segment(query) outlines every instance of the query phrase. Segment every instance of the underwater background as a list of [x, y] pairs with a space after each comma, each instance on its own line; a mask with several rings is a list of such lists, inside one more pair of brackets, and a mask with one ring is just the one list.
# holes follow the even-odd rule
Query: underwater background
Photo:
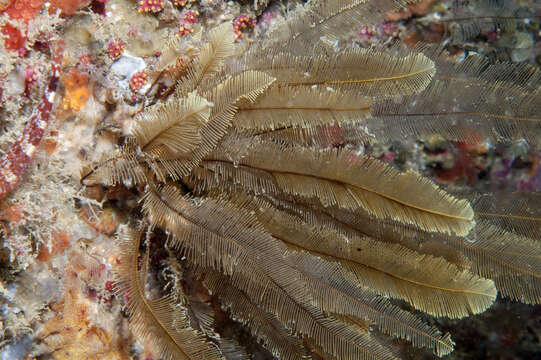
[[[131, 214], [117, 209], [138, 207], [134, 192], [120, 186], [106, 192], [99, 187], [81, 187], [80, 182], [81, 169], [113, 150], [119, 137], [126, 134], [136, 114], [144, 108], [146, 94], [156, 80], [147, 68], [177, 56], [176, 71], [182, 71], [182, 58], [192, 50], [181, 48], [186, 53], [172, 54], [165, 51], [169, 42], [186, 40], [198, 32], [229, 21], [239, 47], [262, 40], [268, 29], [304, 1], [138, 0], [0, 0], [0, 148], [4, 154], [20, 137], [50, 84], [51, 66], [60, 56], [62, 71], [49, 125], [17, 185], [0, 203], [0, 359], [157, 359], [151, 345], [138, 342], [130, 332], [122, 306], [125, 300], [115, 295], [112, 269], [117, 261], [113, 249], [117, 229], [129, 220]], [[479, 54], [494, 62], [503, 61], [541, 66], [541, 2], [537, 0], [421, 1], [406, 10], [388, 13], [382, 24], [357, 27], [341, 40], [340, 46], [391, 48], [399, 41], [412, 48], [424, 43], [438, 44], [448, 52], [450, 58], [459, 60], [471, 54]], [[482, 191], [520, 191], [537, 192], [541, 190], [541, 140], [498, 143], [479, 137], [477, 142], [452, 142], [435, 133], [415, 141], [400, 139], [365, 144], [363, 151], [402, 170], [413, 169], [449, 189], [465, 186]], [[494, 305], [484, 313], [457, 320], [424, 316], [424, 320], [451, 334], [456, 346], [447, 359], [541, 359], [541, 305], [527, 305], [499, 297]], [[235, 337], [254, 359], [272, 359], [272, 355], [251, 336], [230, 320], [222, 319], [222, 332]], [[408, 359], [431, 359], [436, 357], [421, 350], [415, 350], [394, 339], [394, 346]], [[165, 83], [157, 92], [168, 93], [174, 85]], [[208, 294], [197, 288], [192, 291], [206, 301]]]

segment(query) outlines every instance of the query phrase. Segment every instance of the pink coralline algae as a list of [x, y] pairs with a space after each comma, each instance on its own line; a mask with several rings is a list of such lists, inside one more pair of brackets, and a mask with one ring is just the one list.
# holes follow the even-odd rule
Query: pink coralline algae
[[381, 33], [383, 36], [392, 37], [397, 37], [398, 35], [399, 29], [397, 24], [391, 23], [385, 23], [381, 25], [380, 30], [381, 28]]
[[199, 13], [196, 11], [190, 10], [184, 14], [184, 22], [190, 24], [198, 23], [199, 22], [198, 15], [199, 17]]
[[139, 8], [138, 10], [140, 13], [145, 12], [151, 12], [156, 13], [162, 10], [163, 8], [162, 0], [140, 0], [138, 3]]
[[376, 33], [375, 29], [367, 25], [363, 25], [357, 32], [357, 35], [362, 39], [369, 39], [373, 37]]
[[233, 24], [233, 30], [237, 39], [239, 39], [243, 36], [241, 31], [249, 27], [252, 28], [255, 26], [256, 22], [255, 18], [247, 16], [248, 15], [240, 14], [235, 20]]
[[25, 90], [24, 92], [25, 96], [29, 96], [36, 83], [38, 79], [38, 75], [34, 67], [28, 66], [24, 71]]
[[181, 24], [178, 29], [175, 36], [180, 37], [191, 34], [195, 31], [194, 30], [189, 24]]
[[110, 40], [108, 46], [108, 52], [109, 58], [113, 60], [117, 60], [121, 55], [125, 48], [125, 44], [124, 42], [120, 40], [115, 40], [117, 41]]
[[130, 80], [130, 87], [134, 92], [139, 90], [146, 84], [148, 80], [147, 75], [144, 71], [140, 71], [133, 74]]
[[93, 62], [93, 60], [92, 55], [88, 52], [83, 52], [79, 57], [78, 65], [79, 65], [84, 68], [86, 68], [90, 66]]

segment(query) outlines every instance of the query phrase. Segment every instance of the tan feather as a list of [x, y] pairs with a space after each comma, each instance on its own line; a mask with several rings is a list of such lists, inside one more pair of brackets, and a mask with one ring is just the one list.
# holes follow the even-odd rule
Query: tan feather
[[[359, 147], [363, 145], [373, 143], [375, 139], [366, 129], [364, 125], [364, 120], [359, 121], [354, 121], [350, 123], [342, 123], [340, 126], [334, 125], [329, 126], [325, 125], [301, 128], [283, 128], [272, 130], [261, 130], [255, 136], [264, 141], [272, 141], [293, 146], [311, 147], [318, 149], [325, 149], [333, 147]], [[241, 133], [246, 134], [246, 132]]]
[[[343, 235], [350, 236], [356, 232], [374, 237], [386, 241], [397, 242], [407, 247], [420, 252], [443, 256], [449, 261], [482, 277], [493, 279], [497, 288], [502, 294], [524, 302], [536, 304], [541, 300], [539, 290], [541, 271], [541, 246], [538, 241], [506, 230], [491, 224], [485, 220], [478, 218], [476, 227], [465, 237], [450, 236], [442, 234], [435, 235], [406, 226], [387, 223], [376, 224], [343, 210], [317, 208], [328, 217], [325, 222], [325, 227], [334, 229]], [[298, 214], [311, 213], [305, 210], [294, 212]]]
[[[235, 147], [225, 140], [220, 148], [207, 158], [208, 162], [221, 162], [228, 170], [224, 177], [236, 177], [235, 182], [240, 183], [243, 175], [237, 175], [245, 169], [270, 173], [269, 179], [276, 189], [301, 198], [318, 199], [324, 207], [333, 206], [366, 213], [379, 219], [391, 219], [398, 222], [417, 226], [425, 230], [466, 235], [473, 226], [473, 212], [467, 200], [456, 199], [439, 188], [432, 182], [421, 177], [413, 171], [400, 173], [385, 164], [367, 156], [360, 156], [352, 152], [343, 152], [331, 150], [319, 152], [301, 148], [282, 148], [275, 144], [246, 140], [235, 139]], [[262, 189], [250, 189], [258, 192]], [[229, 149], [235, 149], [233, 154]], [[221, 176], [220, 172], [214, 176]]]
[[433, 61], [421, 53], [385, 52], [368, 49], [350, 49], [337, 53], [307, 57], [294, 55], [286, 52], [255, 54], [248, 53], [242, 62], [246, 62], [249, 69], [266, 72], [277, 79], [276, 84], [282, 86], [309, 87], [315, 86], [322, 89], [329, 88], [336, 90], [355, 90], [359, 96], [367, 96], [371, 97], [405, 95], [413, 94], [421, 91], [429, 84], [435, 72], [435, 65]]
[[188, 153], [194, 151], [202, 143], [201, 134], [201, 129], [206, 125], [209, 120], [212, 104], [192, 91], [186, 98], [178, 99], [173, 98], [163, 105], [160, 104], [153, 106], [151, 110], [145, 112], [137, 118], [130, 132], [137, 138], [141, 150], [155, 156], [166, 158], [177, 157], [186, 157]]
[[180, 81], [176, 91], [177, 95], [184, 96], [188, 93], [198, 88], [203, 82], [207, 81], [221, 71], [226, 59], [234, 54], [235, 49], [234, 44], [235, 39], [234, 34], [231, 30], [232, 26], [231, 22], [226, 22], [208, 31], [208, 41], [204, 43], [198, 55], [191, 64], [184, 79]]
[[140, 234], [125, 228], [118, 241], [118, 246], [120, 253], [120, 265], [115, 271], [117, 279], [117, 287], [116, 291], [120, 294], [127, 294], [129, 298], [126, 308], [130, 318], [130, 327], [141, 339], [154, 345], [160, 356], [167, 360], [190, 359], [221, 359], [221, 355], [215, 345], [207, 343], [206, 338], [196, 331], [189, 327], [188, 319], [184, 309], [177, 306], [173, 303], [172, 298], [166, 297], [158, 299], [148, 299], [144, 291], [146, 271], [138, 271], [138, 255]]
[[189, 174], [192, 169], [199, 164], [202, 158], [212, 151], [227, 132], [231, 125], [231, 122], [236, 111], [235, 103], [239, 101], [254, 101], [267, 87], [273, 83], [274, 79], [262, 72], [246, 71], [230, 78], [204, 93], [203, 97], [213, 104], [208, 121], [203, 125], [200, 131], [200, 135], [201, 141], [198, 147], [190, 154], [190, 159], [179, 158], [176, 156], [170, 156], [160, 155], [158, 167], [155, 171], [156, 174], [167, 173], [172, 179], [178, 179]]
[[[484, 311], [492, 304], [496, 297], [496, 288], [491, 280], [482, 279], [469, 272], [458, 268], [444, 259], [420, 254], [396, 244], [378, 242], [371, 238], [355, 236], [346, 237], [325, 227], [321, 224], [317, 225], [304, 223], [301, 219], [274, 208], [267, 202], [260, 200], [254, 202], [252, 209], [265, 227], [273, 236], [296, 248], [308, 251], [331, 261], [339, 262], [342, 266], [356, 275], [357, 279], [362, 285], [372, 289], [382, 295], [400, 298], [409, 302], [418, 309], [435, 316], [445, 316], [457, 318]], [[233, 196], [236, 199], [242, 198], [241, 194]]]
[[508, 65], [491, 64], [487, 60], [477, 56], [470, 56], [461, 63], [457, 64], [441, 60], [436, 60], [438, 71], [434, 76], [434, 80], [420, 93], [403, 99], [400, 103], [390, 100], [377, 101], [372, 108], [374, 118], [367, 122], [367, 127], [383, 140], [392, 140], [398, 138], [409, 138], [416, 139], [436, 133], [449, 139], [459, 141], [478, 142], [486, 138], [498, 141], [505, 139], [525, 139], [535, 144], [540, 135], [539, 126], [541, 120], [538, 109], [541, 98], [541, 92], [539, 85], [541, 74], [539, 70], [525, 64], [512, 66]]
[[512, 193], [492, 193], [486, 194], [472, 201], [476, 218], [499, 227], [503, 230], [533, 239], [541, 239], [541, 209], [539, 205], [541, 202], [541, 193], [519, 192]]
[[[333, 332], [328, 326], [320, 311], [308, 305], [311, 301], [296, 299], [304, 293], [302, 283], [294, 281], [293, 267], [284, 264], [281, 256], [277, 257], [270, 255], [277, 251], [281, 253], [286, 249], [265, 233], [254, 217], [237, 208], [219, 209], [226, 204], [219, 205], [210, 199], [198, 204], [192, 200], [182, 197], [181, 193], [173, 187], [166, 187], [159, 193], [151, 192], [147, 193], [143, 207], [153, 223], [166, 229], [175, 235], [172, 245], [184, 248], [184, 255], [197, 265], [214, 269], [220, 269], [222, 273], [228, 274], [233, 285], [251, 297], [258, 298], [259, 307], [276, 315], [285, 326], [298, 333], [314, 337], [327, 351], [344, 359], [371, 358], [393, 358], [382, 354], [389, 353], [377, 344], [369, 341], [365, 343], [357, 343], [358, 339]], [[257, 246], [257, 252], [250, 247]], [[286, 265], [287, 271], [280, 269]], [[282, 274], [281, 280], [275, 279]], [[212, 215], [210, 218], [202, 214]], [[256, 241], [262, 238], [266, 241]]]
[[387, 12], [404, 8], [407, 3], [413, 3], [417, 0], [339, 0], [337, 1], [312, 1], [305, 7], [298, 7], [293, 18], [287, 19], [283, 22], [278, 22], [272, 29], [264, 44], [268, 47], [281, 45], [285, 42], [295, 45], [308, 47], [310, 43], [318, 42], [322, 37], [330, 43], [336, 41], [340, 36], [345, 34], [352, 29], [371, 22], [379, 23]]
[[296, 252], [288, 255], [286, 259], [305, 275], [308, 280], [307, 284], [316, 304], [321, 308], [331, 312], [370, 321], [383, 333], [409, 340], [415, 347], [424, 347], [430, 349], [440, 357], [451, 352], [454, 346], [449, 334], [442, 335], [438, 329], [424, 323], [412, 314], [392, 305], [383, 298], [371, 297], [366, 289], [362, 289], [357, 286], [351, 276], [338, 264], [301, 253]]
[[524, 302], [536, 304], [541, 302], [541, 250], [541, 244], [535, 240], [508, 232], [485, 221], [481, 221], [474, 231], [467, 238], [453, 238], [448, 240], [449, 244], [460, 249], [472, 259], [474, 271], [481, 275], [494, 279], [497, 287], [504, 295]]
[[339, 125], [368, 117], [370, 113], [370, 99], [361, 97], [356, 93], [324, 89], [281, 87], [273, 86], [253, 103], [243, 103], [239, 104], [238, 112], [234, 119], [233, 123], [236, 128], [244, 132], [252, 130], [248, 133], [259, 134], [265, 130], [277, 130], [287, 128], [308, 128], [323, 125]]
[[[438, 356], [451, 352], [454, 345], [448, 335], [443, 336], [438, 330], [425, 324], [413, 315], [398, 308], [371, 293], [368, 289], [361, 289], [341, 267], [304, 254], [287, 254], [286, 246], [266, 233], [255, 217], [223, 201], [219, 203], [207, 198], [201, 202], [184, 197], [175, 187], [167, 186], [162, 190], [147, 192], [143, 206], [152, 223], [165, 228], [175, 235], [173, 246], [184, 247], [186, 257], [200, 266], [218, 269], [231, 276], [233, 284], [251, 296], [258, 296], [262, 301], [262, 306], [275, 313], [288, 327], [295, 326], [303, 327], [305, 332], [312, 328], [313, 316], [308, 315], [306, 305], [314, 301], [321, 307], [333, 312], [371, 321], [383, 332], [409, 340], [416, 346], [431, 348]], [[292, 312], [299, 312], [298, 306], [304, 308], [303, 320], [295, 321]], [[288, 307], [276, 306], [287, 302]], [[379, 351], [366, 349], [361, 352]]]
[[148, 175], [141, 163], [146, 159], [139, 159], [137, 152], [138, 146], [135, 138], [130, 137], [126, 139], [126, 143], [116, 150], [116, 153], [112, 157], [106, 156], [100, 161], [88, 168], [83, 169], [81, 175], [81, 183], [85, 185], [90, 185], [99, 183], [106, 185], [117, 185], [122, 184], [130, 187], [139, 184], [145, 184], [148, 180]]
[[[185, 58], [191, 59], [195, 57], [199, 54], [200, 50], [194, 46], [193, 42], [187, 42], [179, 37], [173, 36], [169, 37], [154, 67], [155, 71], [174, 71], [173, 68], [176, 67], [179, 58]], [[197, 40], [201, 35], [199, 30], [198, 33], [193, 35], [191, 39]]]
[[[450, 138], [476, 140], [480, 136], [498, 140], [524, 137], [533, 142], [538, 140], [539, 71], [525, 65], [491, 64], [474, 56], [457, 63], [446, 62], [436, 49], [342, 49], [342, 38], [355, 26], [376, 20], [387, 10], [405, 7], [407, 0], [331, 0], [310, 2], [297, 13], [297, 17], [276, 25], [269, 39], [237, 55], [230, 23], [223, 24], [202, 38], [200, 33], [187, 42], [187, 69], [169, 101], [147, 108], [120, 149], [83, 174], [83, 183], [145, 185], [141, 204], [143, 221], [165, 230], [170, 257], [182, 256], [185, 264], [215, 277], [208, 286], [236, 318], [240, 319], [275, 355], [291, 360], [305, 355], [303, 344], [325, 359], [395, 359], [399, 356], [388, 342], [380, 341], [380, 333], [407, 340], [442, 357], [453, 350], [452, 339], [410, 312], [394, 305], [387, 297], [400, 299], [429, 314], [456, 318], [483, 311], [495, 300], [497, 288], [502, 295], [528, 303], [541, 303], [541, 252], [536, 199], [489, 195], [471, 202], [449, 193], [414, 171], [402, 171], [354, 150], [374, 135], [383, 140], [439, 133]], [[127, 311], [134, 334], [158, 348], [158, 355], [170, 360], [178, 358], [221, 358], [215, 346], [229, 346], [214, 334], [212, 311], [176, 291], [178, 297], [150, 298], [145, 291], [150, 249], [147, 245], [142, 268], [138, 271], [139, 238], [125, 233], [120, 240], [119, 290], [129, 295]], [[180, 55], [179, 41], [170, 43], [152, 67], [157, 71], [167, 70]], [[190, 329], [188, 320], [202, 332]], [[148, 75], [158, 83], [156, 72]]]
[[274, 315], [261, 310], [253, 300], [241, 291], [236, 288], [229, 282], [228, 278], [214, 271], [207, 271], [204, 279], [204, 283], [211, 293], [219, 298], [223, 306], [229, 310], [233, 318], [248, 326], [259, 341], [263, 343], [276, 358], [287, 360], [295, 360], [307, 358], [308, 354], [301, 341], [285, 327], [282, 324]]

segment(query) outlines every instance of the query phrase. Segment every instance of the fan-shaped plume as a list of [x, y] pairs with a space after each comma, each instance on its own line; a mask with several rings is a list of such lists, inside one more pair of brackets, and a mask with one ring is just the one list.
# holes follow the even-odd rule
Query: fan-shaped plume
[[322, 226], [339, 234], [348, 239], [357, 237], [366, 238], [372, 238], [380, 242], [399, 244], [414, 251], [436, 257], [442, 257], [464, 270], [471, 268], [471, 261], [459, 250], [450, 246], [445, 240], [449, 237], [442, 234], [421, 231], [413, 226], [399, 224], [391, 221], [374, 222], [368, 217], [340, 209], [330, 208], [325, 208], [312, 204], [303, 205], [287, 200], [278, 200], [268, 196], [264, 196], [265, 200], [270, 202], [278, 209], [296, 217], [316, 228]]
[[[312, 337], [328, 352], [343, 359], [368, 358], [393, 358], [388, 351], [366, 337], [359, 338], [329, 329], [328, 320], [317, 309], [308, 306], [308, 302], [295, 299], [295, 289], [302, 290], [302, 284], [298, 284], [291, 273], [292, 267], [284, 264], [281, 256], [277, 258], [270, 255], [274, 252], [284, 252], [283, 245], [268, 236], [253, 217], [239, 209], [231, 208], [220, 210], [216, 202], [209, 200], [199, 204], [189, 199], [183, 198], [179, 191], [172, 187], [167, 187], [160, 193], [147, 192], [144, 208], [153, 223], [171, 231], [176, 237], [173, 241], [173, 246], [182, 247], [187, 258], [199, 266], [216, 269], [231, 275], [231, 284], [252, 298], [258, 298], [259, 307], [264, 311], [273, 313], [284, 325], [297, 333]], [[228, 215], [235, 215], [235, 221], [229, 221]], [[257, 247], [257, 251], [248, 247], [249, 243]], [[203, 248], [209, 256], [201, 256]], [[277, 270], [285, 265], [287, 271]], [[272, 275], [281, 277], [280, 281], [274, 279]], [[262, 237], [266, 241], [256, 241]], [[214, 216], [207, 218], [203, 214]], [[185, 212], [180, 213], [181, 207]], [[268, 260], [262, 263], [263, 258]]]
[[[202, 165], [220, 164], [221, 169], [214, 167], [215, 175], [226, 178], [235, 177], [234, 182], [241, 183], [244, 169], [270, 174], [267, 177], [273, 186], [265, 190], [270, 191], [274, 188], [282, 192], [302, 198], [318, 199], [323, 207], [333, 206], [363, 212], [380, 219], [391, 219], [398, 222], [415, 225], [425, 230], [466, 235], [473, 226], [473, 212], [468, 201], [456, 199], [439, 188], [432, 182], [421, 177], [413, 171], [399, 173], [387, 165], [369, 157], [356, 155], [352, 152], [331, 150], [319, 152], [301, 148], [283, 148], [275, 144], [250, 140], [234, 139], [234, 148], [230, 139], [222, 144]], [[263, 191], [260, 189], [251, 189], [255, 191]]]
[[338, 264], [325, 261], [318, 257], [308, 256], [302, 253], [292, 253], [286, 258], [310, 280], [307, 284], [316, 304], [321, 308], [327, 309], [331, 312], [370, 321], [383, 333], [408, 340], [415, 346], [431, 349], [436, 355], [441, 356], [448, 354], [453, 350], [454, 344], [449, 334], [442, 335], [438, 329], [424, 323], [412, 314], [390, 304], [386, 299], [371, 295], [367, 289], [356, 286], [350, 275]]
[[134, 137], [128, 137], [128, 144], [120, 149], [118, 155], [100, 162], [83, 174], [82, 181], [86, 184], [91, 184], [94, 179], [106, 179], [105, 184], [117, 184], [122, 182], [128, 186], [144, 183], [145, 176], [150, 170], [159, 181], [165, 181], [167, 176], [176, 179], [188, 175], [204, 156], [211, 152], [228, 130], [236, 110], [235, 103], [241, 100], [247, 102], [255, 100], [275, 79], [261, 72], [247, 71], [231, 78], [205, 93], [203, 97], [191, 93], [184, 99], [173, 98], [164, 105], [156, 104], [147, 114], [140, 117], [132, 130]]
[[83, 170], [81, 176], [81, 184], [90, 185], [100, 183], [106, 185], [114, 185], [123, 184], [130, 187], [139, 184], [143, 184], [147, 182], [148, 178], [144, 167], [140, 166], [140, 163], [149, 159], [139, 159], [137, 152], [137, 144], [134, 138], [129, 137], [124, 145], [117, 150], [115, 155], [111, 157], [105, 157], [100, 161], [89, 168]]
[[405, 50], [385, 52], [369, 49], [349, 49], [336, 54], [315, 56], [315, 57], [298, 56], [282, 51], [248, 52], [230, 71], [235, 72], [241, 64], [250, 69], [266, 72], [277, 78], [276, 86], [282, 86], [309, 87], [316, 86], [321, 89], [330, 88], [335, 90], [356, 91], [357, 95], [372, 97], [381, 96], [407, 95], [419, 92], [428, 85], [435, 72], [435, 66], [433, 61], [421, 53], [413, 53]]
[[466, 254], [473, 262], [472, 270], [481, 275], [494, 279], [496, 286], [504, 295], [524, 302], [535, 304], [541, 302], [541, 280], [541, 247], [538, 241], [506, 231], [496, 226], [490, 225], [486, 220], [480, 220], [477, 228], [466, 239], [456, 238], [448, 240], [449, 245], [458, 248]]
[[191, 91], [197, 88], [205, 81], [211, 78], [221, 71], [226, 59], [234, 54], [234, 34], [231, 30], [232, 26], [230, 22], [226, 22], [215, 28], [211, 29], [208, 35], [208, 40], [201, 48], [197, 58], [195, 58], [189, 69], [185, 78], [181, 80], [177, 89], [177, 94], [185, 96], [186, 90]]
[[242, 348], [244, 347], [236, 341], [231, 339], [225, 339], [223, 338], [219, 340], [220, 348], [225, 359], [228, 360], [250, 360], [251, 358], [246, 349]]
[[220, 71], [226, 59], [234, 54], [234, 33], [230, 30], [233, 24], [226, 22], [210, 30], [208, 42], [204, 45], [200, 52], [199, 59], [199, 65], [202, 70], [202, 74], [207, 74], [216, 73]]
[[330, 126], [335, 125], [339, 126], [346, 123], [350, 123], [361, 120], [369, 116], [371, 102], [369, 98], [364, 99], [359, 97], [357, 93], [326, 89], [322, 90], [311, 88], [279, 87], [275, 86], [252, 103], [239, 103], [238, 112], [233, 121], [234, 126], [241, 131], [252, 134], [259, 135], [267, 131], [272, 131], [290, 128], [299, 128], [304, 129], [324, 125]]
[[166, 158], [177, 157], [185, 157], [190, 152], [194, 151], [202, 142], [200, 130], [206, 125], [209, 120], [212, 104], [205, 99], [192, 92], [186, 98], [180, 99], [174, 99], [162, 105], [160, 104], [153, 107], [151, 111], [148, 111], [138, 118], [132, 129], [132, 133], [137, 139], [141, 150], [153, 155]]
[[297, 338], [286, 329], [275, 316], [262, 310], [246, 295], [231, 284], [226, 277], [216, 272], [208, 271], [205, 276], [204, 284], [210, 290], [212, 294], [218, 296], [223, 306], [229, 309], [232, 314], [233, 318], [237, 319], [247, 325], [258, 338], [258, 340], [263, 341], [276, 358], [287, 360], [294, 360], [307, 358], [307, 352], [303, 345], [301, 340]]
[[[172, 186], [166, 186], [163, 190], [149, 191], [144, 199], [143, 209], [153, 224], [164, 228], [174, 234], [173, 246], [185, 247], [185, 256], [199, 266], [217, 269], [231, 276], [234, 285], [251, 296], [262, 296], [260, 290], [270, 291], [265, 302], [270, 302], [268, 311], [273, 311], [279, 319], [284, 319], [284, 311], [288, 312], [313, 302], [333, 312], [372, 322], [385, 333], [409, 340], [416, 346], [429, 348], [439, 355], [447, 354], [452, 350], [453, 344], [448, 335], [444, 336], [436, 329], [427, 325], [411, 314], [401, 310], [367, 290], [359, 288], [351, 277], [339, 266], [306, 254], [288, 254], [285, 244], [267, 234], [255, 217], [223, 201], [219, 203], [209, 199], [200, 201], [183, 197], [180, 191]], [[291, 327], [293, 319], [289, 319], [285, 325]], [[307, 326], [312, 320], [304, 320]], [[291, 308], [284, 306], [286, 300]], [[233, 215], [236, 219], [230, 222]], [[311, 331], [307, 336], [313, 336]]]
[[343, 123], [340, 126], [336, 125], [331, 126], [319, 125], [302, 128], [294, 128], [294, 127], [271, 130], [261, 131], [255, 135], [260, 139], [266, 141], [272, 141], [293, 146], [311, 147], [321, 149], [344, 147], [348, 146], [355, 147], [374, 142], [374, 137], [366, 129], [361, 121], [354, 121], [350, 123]]
[[375, 103], [372, 109], [373, 119], [366, 121], [367, 127], [383, 140], [401, 138], [416, 138], [436, 133], [453, 140], [478, 142], [486, 138], [498, 141], [502, 139], [525, 139], [535, 143], [540, 135], [539, 125], [541, 121], [538, 110], [541, 99], [539, 84], [541, 77], [539, 70], [526, 65], [510, 66], [504, 69], [501, 65], [491, 65], [484, 59], [477, 56], [470, 56], [462, 64], [454, 64], [442, 59], [437, 60], [438, 71], [434, 76], [435, 80], [421, 93], [406, 98], [399, 103], [391, 100], [385, 100]]
[[[194, 46], [192, 42], [187, 43], [180, 38], [175, 36], [170, 38], [161, 52], [161, 54], [154, 66], [155, 71], [161, 72], [162, 71], [166, 71], [175, 72], [175, 68], [179, 62], [179, 58], [187, 57], [189, 60], [195, 57], [199, 54], [200, 50]], [[191, 37], [195, 40], [200, 39], [201, 35], [201, 31], [200, 30]]]
[[145, 284], [144, 279], [147, 272], [138, 270], [138, 254], [140, 234], [124, 228], [125, 232], [120, 234], [118, 241], [118, 248], [120, 252], [120, 265], [116, 271], [117, 281], [117, 287], [116, 291], [120, 294], [127, 294], [129, 299], [126, 308], [130, 318], [130, 326], [135, 333], [146, 342], [154, 344], [154, 348], [158, 351], [160, 357], [168, 360], [187, 359], [221, 359], [220, 353], [214, 344], [207, 343], [206, 338], [189, 326], [185, 310], [174, 304], [171, 298], [165, 297], [158, 299], [148, 299], [145, 293]]
[[498, 193], [486, 194], [476, 199], [473, 204], [476, 218], [499, 227], [506, 231], [534, 239], [541, 239], [541, 209], [539, 205], [541, 202], [541, 193], [534, 193], [516, 192], [507, 194]]
[[[305, 250], [331, 261], [339, 262], [346, 269], [355, 274], [359, 283], [383, 295], [404, 299], [418, 309], [435, 316], [461, 317], [486, 310], [496, 298], [496, 288], [491, 280], [482, 279], [469, 272], [458, 268], [444, 259], [426, 255], [422, 255], [396, 244], [382, 243], [368, 237], [353, 236], [347, 237], [325, 227], [323, 223], [315, 224], [304, 223], [302, 219], [272, 207], [270, 203], [260, 199], [253, 202], [253, 210], [260, 221], [271, 234], [294, 248]], [[236, 199], [242, 198], [242, 194], [232, 196]], [[422, 268], [423, 272], [415, 272], [416, 268]]]
[[210, 153], [216, 146], [229, 129], [236, 110], [235, 104], [240, 101], [253, 101], [270, 85], [274, 82], [273, 78], [262, 72], [247, 71], [231, 77], [207, 92], [203, 94], [204, 98], [213, 104], [208, 122], [201, 128], [200, 133], [202, 141], [199, 146], [191, 155], [188, 161], [174, 157], [161, 157], [160, 163], [164, 170], [174, 179], [178, 179], [189, 174], [192, 169], [199, 164], [202, 158]]
[[539, 279], [541, 275], [541, 247], [538, 241], [491, 224], [480, 216], [477, 220], [477, 225], [467, 236], [461, 237], [442, 235], [436, 235], [406, 226], [388, 223], [376, 224], [341, 210], [325, 209], [323, 215], [310, 215], [310, 209], [294, 210], [296, 216], [304, 216], [305, 220], [317, 225], [318, 221], [324, 221], [325, 227], [334, 229], [345, 236], [352, 237], [356, 232], [374, 237], [382, 241], [396, 242], [416, 251], [445, 257], [448, 261], [455, 264], [463, 269], [469, 269], [479, 276], [493, 279], [498, 290], [504, 295], [528, 303], [539, 303]]
[[303, 47], [308, 47], [313, 41], [325, 40], [330, 43], [334, 42], [341, 36], [355, 28], [370, 22], [378, 22], [382, 20], [384, 14], [389, 11], [403, 9], [406, 4], [418, 2], [415, 0], [338, 0], [336, 1], [312, 1], [305, 7], [298, 7], [295, 12], [296, 16], [279, 23], [275, 24], [265, 42], [266, 47], [274, 46], [283, 41]]

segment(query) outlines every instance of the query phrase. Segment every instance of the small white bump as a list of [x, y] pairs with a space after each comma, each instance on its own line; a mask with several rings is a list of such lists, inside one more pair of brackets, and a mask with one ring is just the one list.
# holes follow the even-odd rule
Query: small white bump
[[15, 183], [17, 180], [17, 176], [14, 175], [9, 169], [3, 168], [5, 169], [1, 169], [0, 172], [7, 182], [11, 184]]
[[42, 120], [39, 120], [38, 125], [39, 128], [42, 129], [46, 129], [47, 126], [47, 122]]
[[25, 154], [29, 157], [32, 157], [36, 149], [36, 148], [33, 144], [29, 143], [25, 143], [23, 146], [23, 150]]
[[57, 92], [51, 92], [47, 94], [47, 98], [50, 103], [53, 103], [55, 99], [56, 93]]

